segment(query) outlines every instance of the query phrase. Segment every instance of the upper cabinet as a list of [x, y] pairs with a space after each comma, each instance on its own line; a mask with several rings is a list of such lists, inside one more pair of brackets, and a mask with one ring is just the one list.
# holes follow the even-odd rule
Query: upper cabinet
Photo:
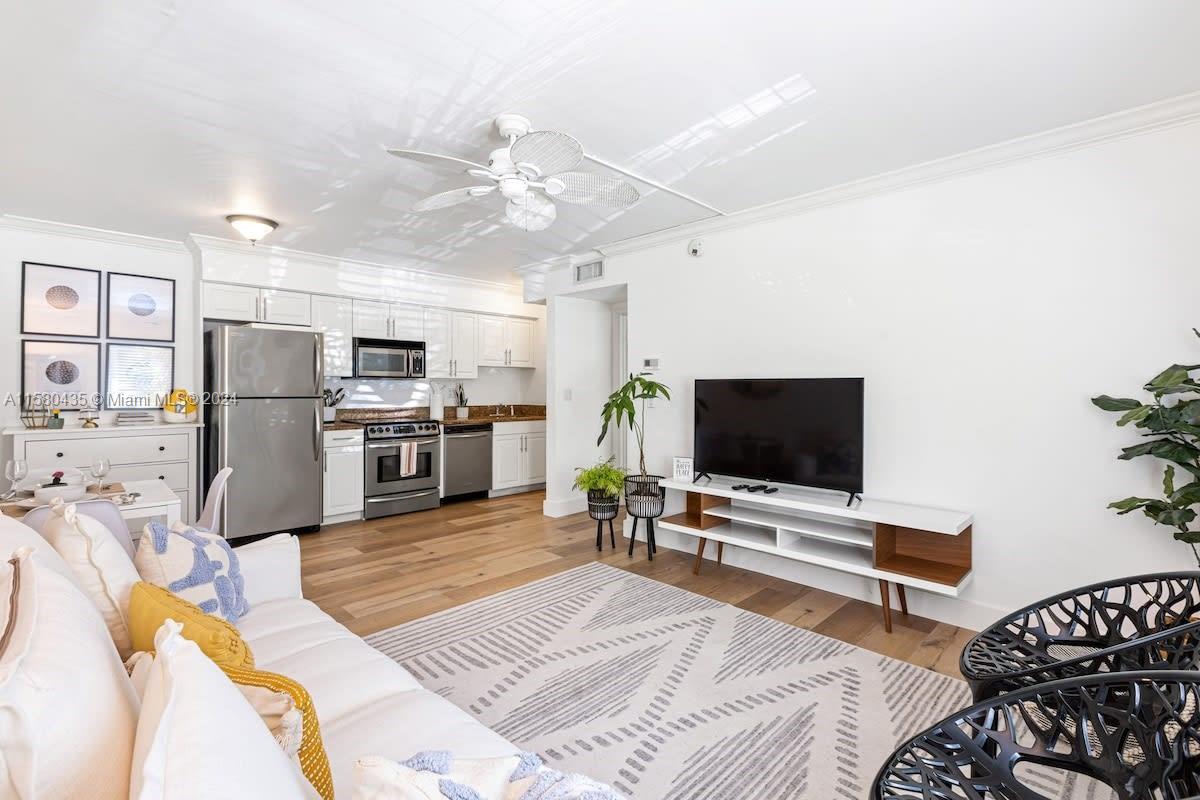
[[485, 315], [478, 315], [477, 353], [479, 366], [492, 366], [533, 367], [534, 335], [534, 325], [531, 320]]
[[476, 337], [477, 314], [430, 308], [426, 308], [423, 315], [426, 350], [426, 378], [477, 378]]
[[353, 335], [358, 338], [388, 339], [406, 341], [425, 341], [427, 337], [425, 332], [424, 309], [419, 306], [360, 300], [355, 299], [353, 303]]
[[326, 377], [353, 377], [353, 301], [347, 298], [313, 295], [311, 309], [313, 328], [324, 334], [324, 373]]
[[205, 282], [203, 290], [204, 316], [211, 319], [252, 322], [263, 322], [307, 327], [311, 325], [310, 297], [307, 293], [212, 283]]

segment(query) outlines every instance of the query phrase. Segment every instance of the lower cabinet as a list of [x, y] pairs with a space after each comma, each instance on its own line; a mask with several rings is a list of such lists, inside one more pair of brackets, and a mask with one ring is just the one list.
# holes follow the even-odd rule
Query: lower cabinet
[[328, 447], [324, 448], [323, 479], [323, 517], [327, 519], [334, 517], [345, 517], [349, 515], [361, 515], [364, 507], [364, 449], [361, 443], [356, 444]]
[[516, 423], [494, 423], [493, 428], [493, 487], [493, 491], [510, 489], [544, 483], [546, 475], [546, 435], [544, 422], [520, 422]]

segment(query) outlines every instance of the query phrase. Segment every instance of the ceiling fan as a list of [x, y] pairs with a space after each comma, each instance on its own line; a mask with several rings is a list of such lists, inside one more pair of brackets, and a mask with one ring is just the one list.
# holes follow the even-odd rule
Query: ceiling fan
[[514, 226], [527, 231], [540, 231], [549, 227], [558, 215], [554, 200], [585, 206], [629, 207], [640, 199], [640, 192], [628, 181], [577, 170], [584, 157], [582, 145], [574, 137], [555, 131], [531, 131], [530, 121], [521, 115], [506, 113], [496, 117], [495, 126], [501, 136], [508, 140], [508, 145], [491, 152], [486, 165], [451, 156], [404, 149], [388, 149], [392, 155], [429, 164], [453, 168], [486, 182], [438, 193], [417, 201], [411, 209], [417, 212], [436, 210], [487, 197], [496, 193], [506, 199], [506, 217]]

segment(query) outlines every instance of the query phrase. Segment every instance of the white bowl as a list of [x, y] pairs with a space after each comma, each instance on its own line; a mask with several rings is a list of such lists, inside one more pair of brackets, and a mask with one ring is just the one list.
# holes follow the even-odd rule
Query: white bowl
[[56, 498], [60, 498], [65, 502], [72, 502], [82, 499], [86, 494], [86, 488], [82, 485], [75, 485], [64, 484], [40, 487], [34, 491], [34, 499], [40, 503], [47, 504]]
[[90, 480], [79, 469], [70, 467], [60, 468], [37, 468], [31, 469], [29, 475], [19, 483], [17, 488], [22, 491], [34, 491], [43, 484], [51, 482], [53, 473], [57, 471], [63, 472], [62, 483], [69, 485], [86, 485]]

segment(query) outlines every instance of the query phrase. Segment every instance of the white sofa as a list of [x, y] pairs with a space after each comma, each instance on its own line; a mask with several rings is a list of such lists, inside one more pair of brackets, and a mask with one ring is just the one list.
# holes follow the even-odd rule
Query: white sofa
[[[334, 779], [336, 797], [351, 797], [354, 759], [373, 754], [401, 761], [422, 750], [450, 750], [457, 756], [476, 758], [511, 756], [520, 750], [437, 694], [424, 690], [409, 673], [360, 639], [301, 595], [299, 546], [295, 536], [280, 536], [237, 549], [251, 610], [237, 624], [254, 654], [257, 667], [291, 677], [307, 688], [313, 698]], [[36, 546], [35, 561], [74, 580], [69, 567], [36, 532], [17, 521], [0, 515], [0, 554], [5, 557], [22, 545]]]

